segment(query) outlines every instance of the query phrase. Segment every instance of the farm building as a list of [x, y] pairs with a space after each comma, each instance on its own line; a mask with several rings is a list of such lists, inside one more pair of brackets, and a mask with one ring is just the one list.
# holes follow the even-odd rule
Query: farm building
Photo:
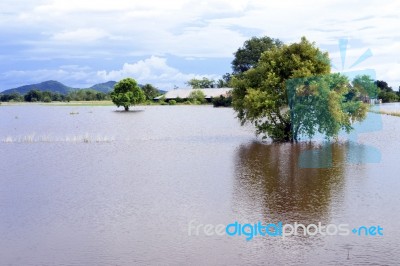
[[233, 89], [231, 88], [212, 88], [200, 89], [185, 88], [181, 89], [177, 89], [171, 90], [162, 95], [155, 98], [153, 99], [157, 101], [163, 98], [167, 101], [174, 99], [180, 98], [183, 99], [187, 99], [192, 91], [197, 90], [201, 90], [205, 95], [205, 100], [206, 98], [209, 102], [213, 98], [215, 98], [221, 96], [227, 96], [227, 92], [228, 93]]

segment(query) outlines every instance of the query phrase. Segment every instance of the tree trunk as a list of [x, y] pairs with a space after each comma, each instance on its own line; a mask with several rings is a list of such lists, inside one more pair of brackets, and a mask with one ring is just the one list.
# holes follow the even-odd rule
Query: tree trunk
[[129, 111], [129, 106], [124, 106], [125, 111]]

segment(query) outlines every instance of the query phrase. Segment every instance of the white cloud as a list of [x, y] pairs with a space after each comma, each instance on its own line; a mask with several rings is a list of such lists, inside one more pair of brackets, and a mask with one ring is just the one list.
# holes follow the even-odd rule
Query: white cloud
[[[0, 81], [3, 85], [2, 90], [4, 90], [12, 88], [29, 84], [33, 84], [38, 83], [49, 80], [56, 80], [63, 83], [68, 86], [74, 87], [81, 88], [89, 87], [97, 83], [97, 80], [93, 78], [95, 76], [95, 72], [91, 72], [86, 69], [68, 69], [61, 67], [57, 69], [40, 69], [34, 70], [18, 71], [14, 70], [5, 72], [0, 75]], [[8, 85], [10, 80], [15, 80], [16, 82]]]
[[[185, 87], [185, 83], [192, 78], [199, 78], [206, 77], [210, 79], [217, 79], [221, 77], [213, 74], [205, 74], [203, 75], [191, 73], [184, 73], [177, 69], [168, 65], [166, 58], [151, 56], [152, 57], [133, 63], [124, 63], [121, 69], [109, 71], [102, 70], [96, 71], [89, 67], [83, 67], [75, 65], [65, 65], [61, 66], [56, 69], [44, 69], [21, 71], [8, 71], [0, 75], [0, 82], [6, 84], [8, 80], [20, 80], [14, 87], [41, 82], [48, 80], [56, 80], [61, 82], [68, 86], [82, 88], [89, 87], [95, 84], [112, 80], [117, 81], [127, 77], [133, 78], [142, 84], [149, 83], [163, 90], [171, 90], [174, 86]], [[8, 89], [12, 87], [7, 87], [3, 89]], [[20, 83], [23, 79], [24, 83]]]
[[82, 42], [91, 42], [107, 37], [108, 35], [104, 30], [92, 28], [89, 28], [85, 29], [79, 29], [71, 31], [66, 31], [54, 34], [51, 38], [56, 41], [67, 42], [81, 43]]
[[[267, 35], [288, 42], [298, 41], [302, 35], [322, 46], [329, 47], [331, 54], [337, 53], [337, 42], [339, 38], [349, 38], [351, 46], [348, 53], [347, 63], [356, 59], [360, 52], [370, 48], [375, 56], [364, 63], [377, 69], [377, 74], [390, 83], [397, 83], [396, 73], [400, 73], [398, 50], [400, 35], [398, 31], [400, 2], [393, 0], [386, 1], [372, 0], [363, 2], [347, 0], [325, 1], [309, 0], [296, 2], [287, 0], [274, 1], [254, 0], [181, 0], [162, 1], [154, 0], [96, 0], [59, 0], [17, 1], [5, 0], [0, 3], [0, 32], [3, 38], [13, 45], [12, 51], [1, 49], [0, 56], [4, 60], [15, 57], [59, 59], [68, 58], [72, 64], [82, 64], [79, 58], [96, 59], [102, 58], [112, 59], [118, 57], [120, 65], [130, 60], [129, 56], [149, 57], [155, 55], [162, 59], [170, 55], [198, 60], [212, 58], [231, 58], [234, 51], [253, 35]], [[43, 67], [39, 64], [37, 69], [48, 69]], [[196, 73], [195, 68], [188, 72]], [[177, 66], [177, 71], [182, 72]]]
[[150, 9], [173, 10], [177, 10], [181, 8], [183, 4], [188, 1], [180, 0], [165, 1], [151, 0], [142, 1], [140, 0], [116, 0], [112, 1], [106, 0], [84, 0], [86, 1], [78, 0], [53, 0], [43, 5], [36, 7], [34, 11], [43, 12], [52, 12], [63, 13], [78, 12], [91, 11], [89, 12], [98, 11], [102, 12], [119, 11]]
[[126, 63], [123, 65], [122, 69], [109, 71], [102, 70], [97, 72], [97, 76], [103, 81], [114, 80], [120, 80], [127, 77], [131, 77], [135, 79], [140, 83], [150, 83], [160, 88], [161, 89], [168, 90], [176, 86], [182, 87], [186, 82], [192, 78], [197, 78], [206, 77], [212, 79], [218, 78], [217, 75], [208, 74], [202, 75], [191, 73], [183, 73], [179, 70], [167, 64], [167, 59], [155, 56], [151, 56], [150, 58], [136, 62], [132, 64]]

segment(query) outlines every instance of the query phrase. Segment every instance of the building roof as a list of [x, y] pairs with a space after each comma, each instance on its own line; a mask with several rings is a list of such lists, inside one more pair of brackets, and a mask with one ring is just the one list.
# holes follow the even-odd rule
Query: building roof
[[195, 90], [200, 90], [205, 94], [205, 98], [209, 98], [218, 97], [222, 95], [225, 95], [233, 89], [231, 88], [212, 88], [200, 89], [184, 88], [182, 89], [177, 89], [171, 90], [167, 92], [163, 95], [155, 98], [153, 99], [158, 100], [163, 97], [168, 100], [169, 99], [175, 99], [179, 97], [180, 98], [184, 99], [188, 98], [191, 92]]

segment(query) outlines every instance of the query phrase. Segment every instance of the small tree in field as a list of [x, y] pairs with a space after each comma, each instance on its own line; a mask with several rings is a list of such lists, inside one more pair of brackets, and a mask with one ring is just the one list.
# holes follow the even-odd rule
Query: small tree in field
[[205, 103], [205, 95], [203, 91], [199, 89], [196, 89], [191, 92], [188, 98], [192, 103], [197, 104], [201, 104]]
[[131, 78], [125, 78], [117, 83], [114, 87], [114, 89], [111, 93], [111, 98], [113, 103], [118, 107], [123, 106], [125, 111], [129, 111], [129, 106], [134, 105], [144, 102], [146, 98], [144, 93], [142, 89], [140, 88], [135, 80]]

